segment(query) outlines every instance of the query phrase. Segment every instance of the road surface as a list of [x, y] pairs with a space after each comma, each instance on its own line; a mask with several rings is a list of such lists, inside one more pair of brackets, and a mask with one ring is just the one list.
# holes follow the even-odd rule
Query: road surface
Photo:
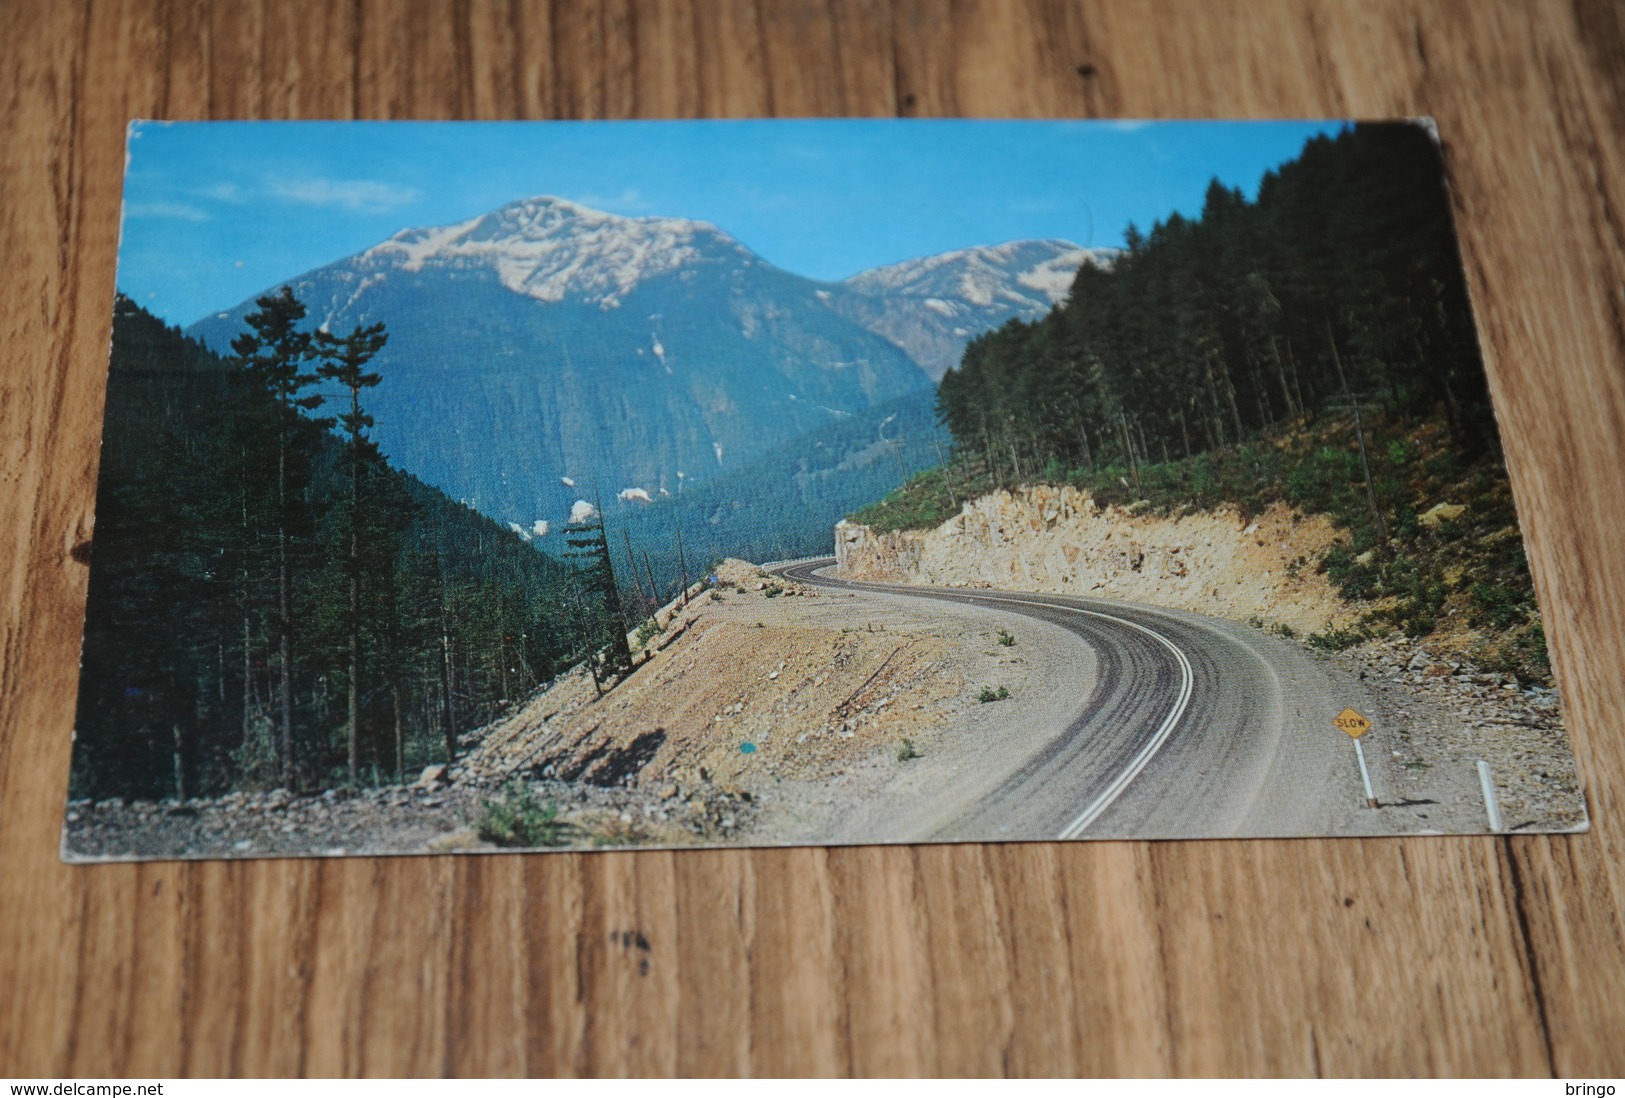
[[[933, 600], [1021, 615], [1059, 627], [1089, 649], [1075, 680], [1054, 683], [1065, 717], [1022, 731], [1018, 748], [958, 769], [929, 797], [904, 798], [883, 820], [857, 813], [848, 837], [882, 841], [1263, 836], [1370, 834], [1482, 828], [1472, 819], [1446, 820], [1419, 801], [1389, 802], [1388, 810], [1367, 808], [1351, 741], [1329, 723], [1346, 705], [1383, 719], [1383, 703], [1354, 676], [1296, 644], [1271, 638], [1245, 626], [1190, 613], [1116, 601], [1045, 594], [856, 583], [825, 574], [833, 559], [779, 565], [776, 570], [796, 581], [839, 591], [858, 600]], [[1399, 784], [1379, 752], [1371, 760], [1380, 795]], [[999, 706], [988, 706], [987, 721], [1000, 720]]]

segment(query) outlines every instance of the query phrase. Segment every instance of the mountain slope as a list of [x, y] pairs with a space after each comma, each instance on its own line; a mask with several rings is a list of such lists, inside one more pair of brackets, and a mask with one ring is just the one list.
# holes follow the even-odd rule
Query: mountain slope
[[[648, 503], [605, 499], [606, 516], [612, 528], [626, 529], [663, 593], [674, 591], [684, 563], [692, 580], [699, 564], [733, 556], [761, 562], [829, 553], [833, 525], [856, 507], [884, 495], [908, 477], [941, 461], [951, 439], [936, 419], [933, 392], [923, 390], [836, 421], [767, 452], [749, 464]], [[550, 552], [563, 552], [561, 539], [551, 536], [536, 541]], [[680, 562], [676, 541], [681, 536], [687, 561]]]
[[1028, 240], [948, 252], [863, 271], [840, 284], [847, 293], [830, 296], [831, 306], [906, 350], [934, 381], [959, 362], [968, 340], [1013, 318], [1036, 319], [1067, 298], [1080, 265], [1109, 266], [1118, 254], [1115, 249], [1088, 249], [1065, 240]]
[[[713, 226], [679, 219], [617, 217], [557, 199], [537, 197], [455, 225], [405, 231], [366, 251], [289, 281], [315, 323], [343, 333], [353, 325], [383, 322], [391, 337], [376, 361], [385, 382], [370, 394], [379, 445], [393, 461], [493, 517], [523, 525], [565, 519], [575, 498], [639, 489], [655, 494], [714, 477], [839, 417], [931, 387], [930, 379], [900, 347], [828, 307], [826, 286], [777, 269]], [[224, 352], [255, 305], [250, 301], [193, 325], [189, 332]]]

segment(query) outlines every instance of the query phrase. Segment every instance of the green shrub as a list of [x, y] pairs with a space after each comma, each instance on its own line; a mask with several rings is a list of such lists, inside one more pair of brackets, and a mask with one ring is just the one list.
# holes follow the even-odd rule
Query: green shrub
[[1305, 640], [1311, 647], [1324, 651], [1342, 651], [1361, 643], [1369, 638], [1369, 634], [1361, 630], [1328, 629], [1326, 632], [1311, 634]]
[[1471, 602], [1469, 621], [1476, 626], [1488, 626], [1500, 629], [1510, 628], [1525, 620], [1527, 614], [1526, 603], [1527, 587], [1521, 590], [1499, 582], [1487, 582], [1479, 581], [1472, 584], [1469, 590]]
[[1011, 647], [1015, 645], [1015, 637], [1007, 631], [1001, 630], [998, 639], [998, 645], [1005, 647]]
[[879, 532], [935, 528], [958, 512], [958, 500], [974, 498], [991, 490], [993, 485], [987, 477], [957, 460], [946, 467], [936, 467], [917, 474], [879, 501], [863, 507], [850, 516], [850, 521], [866, 525]]
[[1514, 649], [1522, 659], [1526, 672], [1536, 679], [1545, 680], [1550, 678], [1551, 672], [1549, 657], [1543, 625], [1539, 620], [1531, 622], [1514, 641]]
[[1326, 552], [1322, 560], [1327, 576], [1342, 597], [1352, 600], [1370, 600], [1382, 594], [1382, 576], [1374, 560], [1362, 564], [1348, 543], [1340, 543]]
[[995, 688], [984, 686], [978, 696], [978, 701], [985, 704], [1009, 698], [1010, 694], [1007, 688], [1001, 685]]
[[529, 848], [563, 845], [565, 826], [557, 817], [559, 811], [555, 805], [538, 800], [529, 788], [518, 782], [510, 782], [503, 790], [501, 798], [496, 800], [482, 800], [482, 815], [476, 827], [480, 837], [499, 846]]
[[911, 739], [907, 738], [903, 738], [897, 752], [897, 757], [898, 761], [903, 762], [909, 761], [920, 757]]
[[1391, 622], [1411, 637], [1425, 636], [1437, 626], [1448, 592], [1442, 579], [1433, 568], [1420, 565], [1416, 558], [1403, 554], [1395, 554], [1378, 585], [1380, 592], [1396, 597], [1394, 606], [1374, 616], [1376, 620]]

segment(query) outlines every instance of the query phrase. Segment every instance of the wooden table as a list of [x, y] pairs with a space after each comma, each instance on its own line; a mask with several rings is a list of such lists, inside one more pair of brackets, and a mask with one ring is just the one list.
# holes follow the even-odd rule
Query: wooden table
[[[0, 9], [0, 856], [0, 1075], [147, 1076], [310, 1073], [875, 1074], [1625, 1074], [1625, 738], [1625, 521], [1625, 13], [1609, 3], [1122, 3], [625, 0], [601, 3], [5, 1]], [[595, 118], [840, 115], [1208, 117], [1435, 115], [1444, 136], [1468, 270], [1517, 494], [1596, 829], [1579, 837], [964, 846], [63, 867], [57, 860], [108, 346], [124, 125], [129, 118]]]

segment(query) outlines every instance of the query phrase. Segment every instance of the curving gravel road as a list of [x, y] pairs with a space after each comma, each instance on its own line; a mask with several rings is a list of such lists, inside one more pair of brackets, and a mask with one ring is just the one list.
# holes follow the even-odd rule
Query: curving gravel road
[[[778, 566], [787, 578], [870, 599], [939, 600], [1018, 614], [1060, 627], [1089, 647], [1091, 672], [1053, 687], [1076, 698], [1066, 722], [1022, 731], [1022, 750], [1008, 752], [994, 772], [980, 759], [979, 782], [944, 785], [942, 795], [887, 823], [879, 841], [1096, 838], [1172, 838], [1380, 834], [1482, 830], [1482, 822], [1451, 804], [1471, 804], [1460, 779], [1447, 778], [1452, 796], [1367, 809], [1351, 742], [1329, 722], [1346, 705], [1381, 719], [1383, 704], [1362, 682], [1298, 645], [1266, 636], [1246, 626], [1179, 611], [1114, 601], [1041, 594], [858, 583], [825, 575], [832, 558]], [[1367, 747], [1379, 796], [1398, 785], [1381, 751]], [[1415, 809], [1418, 804], [1437, 805], [1424, 819]]]

